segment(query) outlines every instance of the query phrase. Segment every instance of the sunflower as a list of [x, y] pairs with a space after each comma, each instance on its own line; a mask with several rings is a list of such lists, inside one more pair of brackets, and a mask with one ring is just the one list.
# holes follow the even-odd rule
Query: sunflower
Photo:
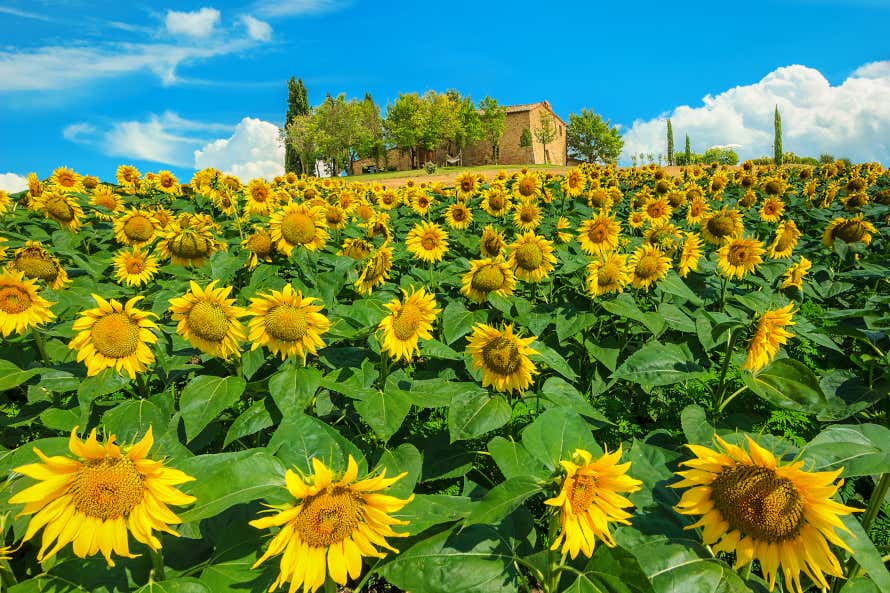
[[433, 339], [430, 331], [437, 315], [441, 311], [436, 306], [435, 295], [427, 292], [423, 288], [409, 293], [403, 288], [404, 300], [394, 299], [384, 305], [391, 313], [379, 323], [378, 331], [382, 333], [381, 348], [397, 361], [403, 358], [408, 362], [419, 350], [418, 339]]
[[527, 282], [539, 282], [550, 274], [556, 261], [553, 251], [552, 242], [531, 232], [527, 232], [520, 236], [510, 245], [509, 264], [514, 271], [516, 277]]
[[69, 343], [69, 349], [77, 350], [77, 362], [85, 362], [88, 376], [93, 376], [106, 368], [112, 368], [118, 373], [125, 371], [134, 380], [137, 372], [143, 372], [155, 359], [149, 345], [158, 342], [158, 337], [150, 330], [159, 328], [149, 317], [158, 317], [153, 313], [136, 309], [135, 304], [144, 297], [138, 296], [129, 299], [124, 306], [114, 298], [108, 301], [97, 295], [92, 294], [99, 307], [83, 311], [73, 325], [73, 330], [79, 332]]
[[393, 235], [390, 226], [390, 216], [388, 212], [379, 212], [372, 215], [367, 221], [361, 225], [365, 227], [368, 239], [373, 239], [378, 236], [383, 237], [385, 242], [391, 241]]
[[593, 298], [609, 293], [622, 293], [623, 289], [631, 280], [631, 271], [627, 265], [626, 255], [612, 252], [604, 255], [599, 259], [592, 261], [587, 267], [588, 276], [586, 286], [588, 292]]
[[515, 276], [509, 265], [500, 257], [470, 261], [470, 270], [463, 276], [461, 293], [468, 298], [478, 303], [484, 302], [490, 293], [494, 293], [503, 296], [508, 296], [513, 293], [515, 286]]
[[119, 243], [130, 246], [144, 246], [152, 241], [162, 226], [153, 212], [140, 208], [131, 208], [129, 211], [117, 217], [114, 222], [114, 230], [115, 238]]
[[587, 255], [602, 255], [614, 251], [617, 247], [621, 229], [619, 222], [615, 218], [603, 212], [593, 218], [583, 222], [579, 228], [578, 239], [582, 249]]
[[324, 248], [328, 235], [325, 229], [326, 223], [324, 214], [320, 208], [312, 207], [302, 204], [292, 203], [273, 213], [269, 220], [269, 227], [272, 240], [275, 244], [278, 251], [286, 256], [290, 256], [294, 248], [299, 246], [311, 251]]
[[834, 242], [837, 238], [848, 244], [857, 242], [861, 242], [866, 246], [870, 244], [872, 237], [872, 233], [876, 233], [876, 228], [869, 222], [864, 220], [862, 212], [854, 217], [849, 219], [841, 217], [834, 219], [828, 226], [824, 232], [822, 240], [826, 247], [833, 248]]
[[756, 266], [762, 263], [762, 256], [765, 250], [761, 241], [751, 238], [737, 237], [726, 243], [717, 251], [718, 261], [718, 267], [721, 272], [730, 278], [742, 279], [746, 274], [755, 272]]
[[172, 212], [162, 206], [159, 205], [150, 210], [151, 215], [157, 222], [157, 230], [167, 230], [174, 221], [174, 216]]
[[162, 192], [168, 195], [175, 196], [182, 195], [182, 190], [177, 178], [173, 173], [167, 170], [158, 171], [157, 178], [157, 182], [156, 187]]
[[29, 189], [29, 196], [32, 198], [36, 198], [42, 195], [43, 189], [43, 185], [35, 172], [30, 172], [27, 177], [27, 182]]
[[282, 291], [273, 291], [269, 294], [261, 293], [251, 301], [248, 311], [252, 318], [249, 323], [249, 340], [252, 344], [252, 351], [264, 346], [274, 355], [280, 355], [283, 360], [291, 356], [298, 355], [305, 360], [307, 354], [316, 354], [316, 349], [325, 345], [321, 336], [330, 329], [330, 322], [321, 312], [324, 306], [312, 304], [319, 299], [312, 297], [303, 297], [302, 292], [295, 292], [291, 285], [287, 284]]
[[739, 236], [744, 232], [741, 214], [738, 210], [732, 209], [728, 209], [724, 206], [721, 210], [709, 214], [703, 217], [701, 221], [701, 233], [705, 240], [714, 245], [721, 245], [734, 238]]
[[559, 462], [567, 472], [557, 496], [544, 501], [546, 505], [559, 507], [561, 530], [551, 546], [552, 551], [560, 548], [574, 560], [581, 552], [587, 557], [592, 557], [597, 538], [610, 547], [616, 546], [608, 526], [610, 522], [629, 525], [631, 515], [625, 509], [634, 505], [620, 493], [631, 493], [640, 490], [642, 482], [627, 475], [631, 462], [619, 463], [622, 453], [621, 446], [611, 454], [607, 450], [594, 462], [591, 452], [581, 449], [575, 449], [571, 460], [563, 460]]
[[375, 195], [378, 207], [384, 210], [390, 210], [398, 206], [401, 202], [401, 198], [395, 190], [387, 188]]
[[169, 229], [163, 232], [162, 238], [157, 245], [160, 256], [170, 260], [172, 264], [186, 266], [201, 267], [215, 252], [226, 249], [226, 244], [216, 239], [210, 230], [200, 225], [196, 227], [184, 227], [178, 221], [171, 224]]
[[429, 222], [422, 222], [415, 225], [408, 234], [406, 238], [405, 244], [408, 250], [417, 258], [423, 261], [431, 263], [441, 261], [448, 249], [448, 235], [438, 224]]
[[760, 210], [760, 220], [767, 222], [774, 223], [778, 222], [780, 220], [786, 204], [780, 198], [774, 197], [769, 197], [764, 202]]
[[116, 282], [132, 287], [141, 287], [153, 279], [159, 268], [157, 258], [150, 254], [145, 253], [138, 247], [119, 250], [113, 259]]
[[778, 177], [769, 177], [761, 184], [761, 189], [767, 196], [774, 197], [780, 197], [784, 195], [787, 189], [787, 183], [782, 179]]
[[685, 278], [689, 272], [697, 270], [699, 261], [703, 254], [702, 249], [702, 243], [700, 237], [695, 233], [687, 232], [681, 249], [678, 274], [681, 278]]
[[208, 188], [200, 192], [209, 197], [214, 206], [220, 210], [224, 214], [234, 217], [238, 215], [239, 209], [239, 199], [238, 195], [227, 188], [221, 187], [220, 189]]
[[112, 221], [114, 216], [123, 209], [123, 202], [120, 196], [113, 191], [112, 187], [105, 185], [100, 185], [94, 191], [91, 197], [90, 203], [97, 208], [96, 215], [99, 220], [106, 221]]
[[573, 168], [568, 171], [565, 176], [561, 185], [564, 194], [568, 197], [574, 198], [581, 195], [583, 192], [587, 182], [587, 177], [581, 169], [577, 168]]
[[0, 237], [0, 260], [1, 260], [5, 257], [7, 252], [7, 248], [4, 244], [8, 242], [6, 238], [2, 237]]
[[294, 592], [302, 585], [303, 593], [313, 593], [323, 586], [328, 575], [336, 583], [344, 586], [349, 578], [356, 579], [361, 575], [363, 556], [381, 558], [386, 556], [377, 547], [399, 552], [387, 543], [386, 537], [406, 537], [408, 533], [397, 533], [392, 530], [392, 525], [407, 525], [408, 521], [392, 518], [389, 514], [399, 511], [415, 497], [412, 493], [406, 500], [378, 493], [406, 476], [407, 472], [387, 479], [385, 469], [378, 475], [358, 480], [358, 464], [349, 454], [346, 471], [339, 481], [334, 481], [333, 472], [317, 457], [312, 459], [313, 473], [305, 476], [288, 469], [285, 475], [285, 486], [295, 500], [273, 515], [251, 521], [250, 525], [258, 529], [281, 527], [264, 553], [252, 567], [255, 568], [270, 558], [283, 553], [279, 566], [280, 573], [268, 591], [273, 591], [289, 582], [289, 591]]
[[796, 245], [801, 234], [793, 220], [789, 219], [781, 223], [777, 228], [775, 237], [768, 249], [768, 254], [770, 258], [775, 259], [790, 257]]
[[465, 200], [474, 197], [478, 191], [479, 181], [478, 175], [469, 171], [465, 171], [457, 176], [455, 180], [455, 189], [458, 199]]
[[781, 346], [786, 343], [793, 335], [783, 328], [795, 324], [792, 320], [794, 302], [790, 303], [782, 308], [767, 311], [761, 316], [748, 350], [748, 354], [742, 368], [755, 372], [768, 364], [778, 351]]
[[573, 237], [572, 233], [568, 232], [571, 228], [571, 224], [567, 217], [561, 215], [556, 222], [555, 228], [557, 239], [562, 243], [567, 243], [572, 241]]
[[82, 177], [71, 169], [66, 167], [59, 167], [54, 170], [48, 182], [59, 191], [66, 193], [71, 193], [73, 192], [82, 193], [86, 191], [82, 183]]
[[687, 223], [691, 226], [700, 224], [705, 217], [710, 213], [710, 207], [706, 199], [700, 195], [697, 197], [692, 198], [687, 209], [686, 218]]
[[24, 334], [28, 329], [50, 321], [56, 317], [49, 308], [54, 305], [39, 295], [36, 279], [24, 279], [24, 272], [8, 271], [0, 273], [0, 335], [5, 337], [13, 333]]
[[540, 197], [542, 190], [542, 183], [541, 179], [536, 173], [526, 170], [522, 170], [515, 179], [512, 186], [513, 195], [520, 200]]
[[135, 193], [141, 179], [141, 174], [135, 167], [128, 165], [120, 165], [116, 171], [115, 177], [119, 185], [124, 189], [126, 193], [131, 194]]
[[642, 211], [632, 211], [628, 217], [628, 226], [633, 229], [640, 229], [644, 226], [647, 221], [646, 213]]
[[12, 260], [6, 267], [12, 270], [23, 272], [25, 278], [43, 280], [50, 289], [57, 290], [63, 288], [71, 282], [66, 272], [58, 260], [43, 248], [41, 242], [29, 241], [25, 242], [25, 246], [15, 251]]
[[669, 221], [673, 210], [669, 202], [666, 197], [660, 197], [658, 198], [650, 198], [643, 206], [643, 210], [648, 220], [652, 223], [660, 223]]
[[605, 188], [597, 187], [593, 187], [586, 194], [587, 205], [592, 208], [597, 208], [601, 210], [608, 210], [612, 207], [613, 200], [609, 193]]
[[491, 225], [487, 225], [483, 231], [480, 240], [480, 252], [483, 257], [497, 257], [505, 249], [506, 245], [503, 233], [495, 228]]
[[483, 210], [493, 217], [502, 217], [509, 213], [512, 207], [511, 195], [499, 184], [495, 184], [483, 192], [481, 205]]
[[538, 227], [542, 219], [541, 210], [535, 200], [521, 200], [514, 210], [513, 219], [514, 225], [521, 231], [532, 231]]
[[252, 179], [248, 185], [245, 192], [246, 202], [246, 210], [248, 214], [267, 215], [270, 213], [273, 205], [271, 191], [267, 183], [262, 179]]
[[671, 267], [671, 261], [660, 249], [649, 244], [643, 244], [632, 254], [628, 264], [631, 271], [631, 285], [648, 291], [654, 283], [664, 278]]
[[804, 277], [811, 268], [813, 264], [805, 257], [801, 256], [800, 261], [797, 263], [790, 266], [784, 274], [784, 280], [780, 287], [782, 289], [794, 287], [798, 290], [802, 290], [802, 282]]
[[757, 196], [754, 191], [749, 189], [738, 201], [738, 206], [745, 208], [750, 208], [756, 204], [757, 200]]
[[445, 212], [445, 217], [446, 223], [450, 228], [458, 230], [464, 230], [469, 226], [473, 219], [473, 215], [471, 210], [467, 205], [462, 202], [457, 202], [448, 207]]
[[241, 247], [250, 253], [247, 263], [248, 269], [253, 270], [259, 265], [260, 260], [270, 263], [272, 262], [271, 256], [273, 249], [273, 242], [270, 232], [262, 226], [254, 225], [253, 232], [242, 240]]
[[415, 188], [409, 188], [409, 193], [406, 202], [409, 203], [414, 212], [421, 216], [425, 216], [432, 207], [435, 201], [426, 191]]
[[374, 245], [364, 239], [346, 238], [341, 248], [337, 253], [337, 255], [346, 256], [358, 260], [362, 260], [369, 256], [374, 249]]
[[234, 305], [235, 299], [227, 298], [234, 287], [215, 288], [215, 279], [202, 289], [195, 281], [190, 281], [190, 290], [183, 296], [170, 299], [172, 320], [178, 321], [177, 332], [193, 346], [206, 354], [225, 359], [240, 352], [239, 342], [246, 339], [243, 325], [237, 318], [247, 316], [247, 312], [244, 308]]
[[383, 245], [375, 252], [370, 255], [365, 263], [354, 284], [355, 289], [358, 293], [363, 294], [370, 295], [375, 287], [382, 285], [389, 278], [392, 267], [392, 251], [390, 247]]
[[533, 382], [533, 376], [538, 372], [533, 362], [529, 359], [529, 355], [538, 353], [530, 345], [537, 337], [522, 338], [513, 334], [513, 325], [509, 324], [502, 330], [477, 322], [469, 339], [467, 350], [472, 356], [474, 369], [482, 369], [482, 387], [493, 386], [496, 391], [502, 392], [525, 391]]
[[69, 440], [69, 450], [74, 457], [60, 456], [47, 457], [35, 446], [34, 451], [41, 461], [17, 467], [12, 471], [39, 481], [10, 498], [12, 504], [25, 504], [20, 515], [32, 515], [23, 539], [28, 542], [43, 527], [41, 546], [36, 559], [41, 562], [51, 557], [71, 542], [75, 556], [84, 558], [101, 552], [109, 566], [114, 567], [112, 553], [123, 558], [137, 557], [129, 551], [128, 532], [137, 541], [156, 551], [161, 548], [161, 543], [152, 531], [160, 531], [179, 536], [168, 525], [182, 523], [167, 505], [188, 505], [195, 501], [194, 497], [182, 493], [175, 486], [195, 479], [181, 471], [165, 466], [163, 459], [152, 459], [148, 455], [153, 443], [152, 429], [150, 425], [142, 439], [130, 446], [120, 447], [115, 442], [115, 435], [110, 435], [104, 444], [98, 443], [95, 428], [83, 443], [76, 435], [77, 426], [72, 430]]
[[13, 210], [13, 202], [7, 191], [0, 189], [0, 215], [2, 215], [9, 211]]
[[823, 590], [830, 588], [824, 573], [843, 578], [841, 565], [828, 545], [829, 541], [850, 552], [849, 547], [836, 535], [835, 526], [847, 531], [838, 517], [859, 511], [831, 499], [844, 481], [836, 481], [843, 469], [827, 472], [809, 472], [802, 469], [803, 461], [781, 464], [774, 454], [761, 447], [746, 435], [747, 449], [727, 443], [717, 435], [717, 450], [697, 445], [687, 445], [696, 457], [680, 464], [690, 469], [676, 473], [684, 479], [670, 486], [674, 488], [688, 488], [675, 508], [681, 514], [702, 516], [686, 529], [702, 527], [703, 543], [712, 547], [714, 551], [734, 552], [736, 570], [758, 559], [770, 592], [774, 589], [777, 576], [781, 567], [787, 591], [803, 592], [800, 580], [801, 571]]
[[81, 225], [81, 218], [83, 215], [83, 210], [76, 198], [53, 190], [48, 190], [41, 195], [34, 203], [44, 214], [46, 218], [51, 219], [58, 223], [63, 228], [72, 232], [77, 232]]

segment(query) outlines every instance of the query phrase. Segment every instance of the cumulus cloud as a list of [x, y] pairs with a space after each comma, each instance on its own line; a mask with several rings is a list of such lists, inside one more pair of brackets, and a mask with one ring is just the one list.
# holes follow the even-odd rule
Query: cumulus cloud
[[671, 117], [676, 147], [684, 146], [684, 135], [689, 134], [694, 152], [699, 152], [716, 145], [738, 145], [737, 151], [742, 159], [772, 154], [774, 108], [778, 106], [782, 117], [784, 150], [808, 157], [826, 153], [859, 161], [876, 161], [890, 163], [890, 87], [890, 60], [867, 64], [857, 69], [839, 85], [833, 87], [818, 70], [801, 65], [792, 65], [776, 69], [754, 84], [735, 87], [715, 96], [707, 95], [699, 106], [684, 105], [651, 120], [636, 120], [625, 134], [624, 158], [642, 153], [665, 153], [665, 119]]
[[183, 35], [198, 38], [205, 38], [213, 34], [215, 26], [220, 22], [220, 13], [218, 9], [204, 7], [196, 11], [188, 12], [182, 12], [171, 10], [166, 11], [165, 25], [168, 32], [174, 35]]
[[235, 127], [234, 131], [230, 137], [215, 140], [194, 151], [194, 166], [198, 169], [213, 167], [246, 181], [253, 178], [264, 178], [268, 180], [284, 173], [284, 146], [279, 137], [279, 128], [272, 123], [251, 117], [245, 117]]
[[271, 39], [272, 31], [272, 27], [266, 22], [249, 15], [241, 15], [240, 21], [245, 27], [250, 38], [259, 41], [268, 41]]
[[12, 193], [18, 192], [28, 188], [27, 178], [14, 173], [0, 173], [0, 189]]
[[82, 122], [72, 124], [63, 129], [63, 136], [69, 140], [93, 147], [110, 156], [124, 157], [184, 167], [192, 167], [194, 150], [204, 145], [220, 132], [232, 130], [232, 126], [186, 119], [171, 111], [167, 111], [160, 115], [150, 114], [146, 120], [135, 120], [115, 122], [100, 130], [90, 123]]

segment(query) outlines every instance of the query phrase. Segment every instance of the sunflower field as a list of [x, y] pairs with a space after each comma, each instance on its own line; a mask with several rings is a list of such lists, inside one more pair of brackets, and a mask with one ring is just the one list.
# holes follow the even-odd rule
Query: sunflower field
[[17, 592], [259, 593], [263, 591], [459, 593], [890, 592], [890, 172], [873, 163], [778, 168], [747, 163], [740, 167], [620, 168], [583, 165], [562, 175], [526, 170], [489, 176], [465, 171], [450, 185], [410, 182], [396, 189], [357, 181], [286, 176], [248, 182], [205, 168], [184, 185], [169, 171], [146, 173], [121, 165], [112, 184], [62, 167], [17, 194], [0, 193], [0, 589]]

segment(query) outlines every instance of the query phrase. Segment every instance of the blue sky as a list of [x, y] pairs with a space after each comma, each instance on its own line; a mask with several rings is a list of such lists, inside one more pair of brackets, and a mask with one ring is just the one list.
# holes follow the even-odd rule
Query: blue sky
[[696, 151], [718, 144], [736, 145], [744, 157], [767, 153], [764, 136], [776, 103], [784, 113], [786, 149], [809, 154], [830, 151], [862, 160], [890, 161], [890, 45], [885, 43], [890, 1], [853, 2], [812, 1], [739, 3], [585, 2], [387, 2], [323, 0], [258, 0], [250, 4], [219, 1], [138, 3], [77, 0], [0, 0], [0, 174], [23, 175], [33, 170], [43, 177], [62, 164], [109, 179], [119, 163], [131, 163], [143, 170], [171, 169], [186, 180], [197, 166], [210, 164], [244, 174], [268, 175], [276, 156], [270, 147], [286, 106], [286, 80], [292, 75], [304, 78], [313, 105], [327, 93], [361, 97], [367, 90], [382, 105], [401, 92], [456, 89], [477, 99], [489, 94], [505, 105], [548, 99], [563, 118], [587, 106], [624, 127], [628, 152], [658, 152], [663, 138], [663, 116], [672, 115], [679, 146], [689, 132]]

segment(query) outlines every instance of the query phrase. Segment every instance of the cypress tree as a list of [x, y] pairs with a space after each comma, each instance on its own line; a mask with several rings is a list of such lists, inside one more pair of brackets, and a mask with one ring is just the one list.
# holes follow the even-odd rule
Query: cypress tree
[[690, 166], [692, 155], [690, 141], [688, 134], [686, 134], [685, 139], [685, 164]]
[[674, 140], [672, 128], [672, 123], [669, 117], [667, 120], [667, 161], [668, 165], [674, 165]]
[[782, 130], [781, 117], [777, 106], [776, 104], [774, 115], [774, 162], [777, 166], [781, 166], [783, 163]]
[[[288, 82], [288, 107], [285, 122], [286, 127], [296, 116], [310, 114], [307, 91], [301, 79], [296, 81], [292, 76]], [[299, 174], [303, 173], [299, 157], [296, 150], [288, 144], [286, 144], [285, 161], [285, 171]]]

